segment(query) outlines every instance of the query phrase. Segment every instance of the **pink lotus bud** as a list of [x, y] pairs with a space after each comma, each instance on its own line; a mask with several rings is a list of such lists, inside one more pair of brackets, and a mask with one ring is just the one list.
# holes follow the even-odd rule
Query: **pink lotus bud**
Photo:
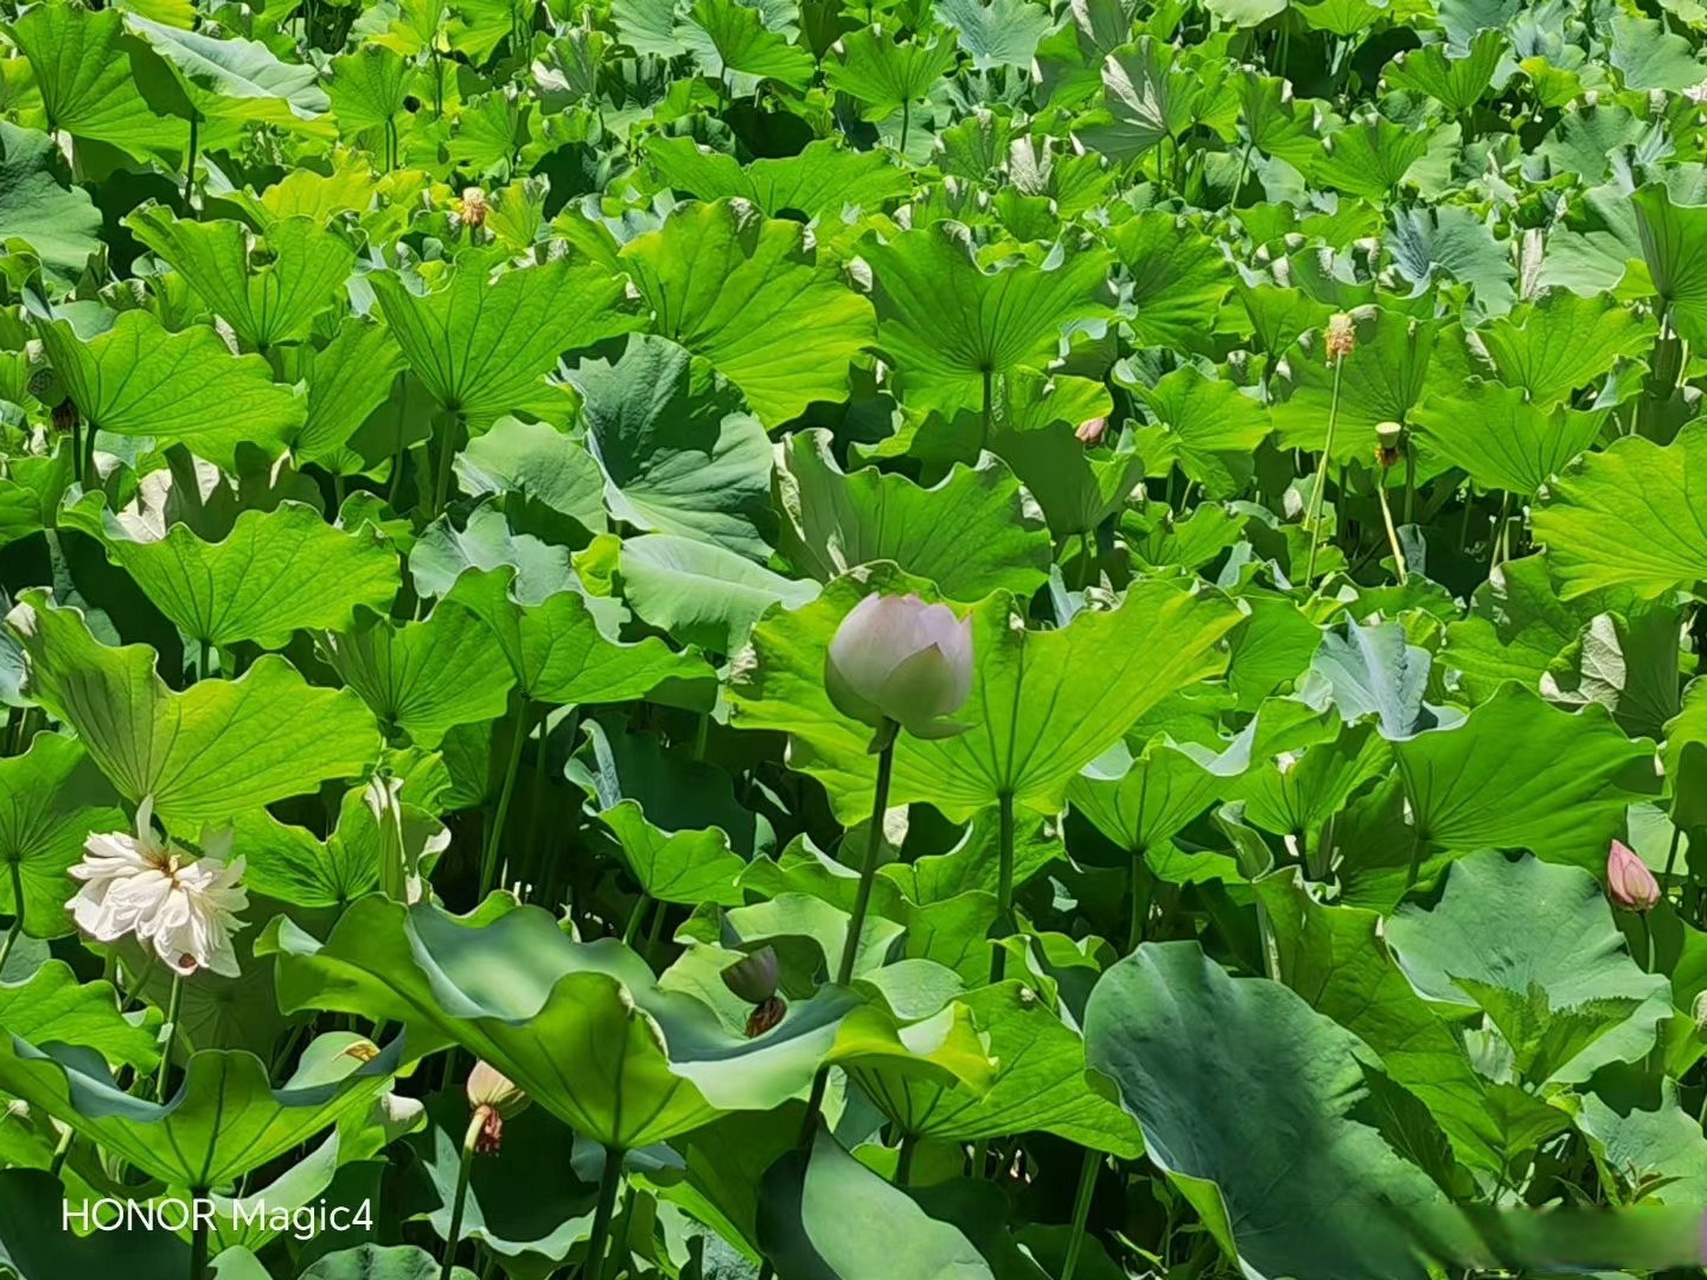
[[1336, 359], [1351, 355], [1356, 345], [1356, 332], [1352, 316], [1343, 312], [1331, 315], [1326, 328], [1324, 348], [1327, 359], [1331, 362]]
[[767, 946], [726, 967], [720, 975], [727, 988], [739, 998], [751, 1004], [761, 1004], [775, 995], [779, 973], [778, 961], [773, 948]]
[[1607, 864], [1607, 876], [1609, 891], [1614, 902], [1624, 909], [1645, 912], [1653, 908], [1661, 897], [1660, 887], [1655, 877], [1640, 857], [1622, 841], [1613, 839], [1610, 849]]
[[475, 1141], [475, 1150], [481, 1154], [492, 1154], [501, 1148], [504, 1119], [525, 1109], [529, 1101], [525, 1093], [506, 1077], [485, 1062], [481, 1061], [475, 1064], [466, 1082], [465, 1091], [473, 1116], [479, 1120], [480, 1126]]
[[945, 719], [966, 702], [972, 682], [972, 635], [970, 618], [960, 620], [947, 605], [927, 604], [914, 594], [902, 596], [867, 595], [843, 620], [827, 651], [825, 678], [827, 691], [838, 710], [879, 730], [893, 723], [921, 738], [940, 738], [964, 731], [964, 726]]
[[1087, 446], [1094, 446], [1100, 443], [1107, 429], [1107, 417], [1098, 417], [1085, 421], [1079, 425], [1075, 432], [1076, 438]]

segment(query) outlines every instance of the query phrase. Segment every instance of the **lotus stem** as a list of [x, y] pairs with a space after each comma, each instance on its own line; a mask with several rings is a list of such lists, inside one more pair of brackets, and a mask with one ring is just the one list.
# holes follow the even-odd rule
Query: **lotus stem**
[[622, 1183], [623, 1156], [621, 1152], [607, 1147], [605, 1151], [605, 1163], [594, 1220], [588, 1244], [587, 1259], [583, 1269], [583, 1280], [601, 1280], [616, 1199]]
[[524, 698], [517, 712], [505, 772], [491, 827], [488, 832], [481, 867], [479, 900], [484, 901], [494, 888], [498, 869], [498, 852], [517, 778], [522, 750], [528, 734], [529, 702]]
[[[206, 1280], [209, 1273], [209, 1229], [210, 1215], [197, 1213], [194, 1216], [190, 1268], [190, 1280]], [[193, 1193], [197, 1203], [207, 1195], [207, 1188], [201, 1188]]]
[[1308, 523], [1312, 529], [1305, 579], [1307, 583], [1314, 581], [1316, 562], [1320, 539], [1320, 517], [1329, 463], [1332, 454], [1340, 396], [1344, 356], [1335, 355], [1329, 417], [1322, 455], [1310, 499]]
[[470, 1120], [462, 1147], [457, 1181], [452, 1208], [452, 1214], [440, 1274], [441, 1280], [451, 1280], [460, 1239], [473, 1160], [480, 1135], [487, 1118], [486, 1108], [476, 1107]]
[[1098, 1170], [1101, 1162], [1100, 1153], [1087, 1149], [1084, 1155], [1075, 1200], [1071, 1233], [1060, 1280], [1074, 1280], [1082, 1248]]
[[3, 972], [17, 939], [22, 933], [25, 921], [25, 910], [21, 871], [21, 860], [16, 857], [8, 860], [8, 865], [13, 902], [14, 918], [3, 943], [0, 943], [0, 972]]
[[454, 411], [445, 415], [444, 437], [440, 443], [432, 511], [435, 518], [442, 513], [449, 496], [450, 482], [457, 430], [462, 423], [461, 411]]
[[155, 1102], [162, 1104], [165, 1100], [173, 1047], [178, 1035], [178, 1024], [184, 979], [182, 975], [174, 971], [165, 1022], [161, 1034], [161, 1058], [155, 1084]]
[[1398, 538], [1387, 494], [1387, 487], [1383, 477], [1378, 477], [1377, 490], [1390, 549], [1394, 557], [1398, 581], [1402, 584], [1408, 579], [1408, 566]]
[[186, 215], [194, 216], [194, 207], [193, 198], [199, 139], [199, 113], [192, 109], [189, 119], [189, 134], [186, 158], [183, 197]]
[[1680, 850], [1682, 829], [1674, 823], [1662, 884], [1662, 893], [1668, 892], [1671, 878], [1673, 874], [1677, 858]]
[[980, 449], [987, 449], [990, 444], [993, 416], [993, 370], [987, 368], [982, 371], [982, 412], [981, 416], [982, 430]]
[[1144, 849], [1138, 848], [1131, 852], [1131, 901], [1127, 950], [1128, 955], [1143, 942], [1150, 900], [1148, 895], [1142, 892], [1146, 868]]
[[1413, 841], [1406, 883], [1406, 892], [1416, 886], [1419, 878], [1425, 840], [1420, 826], [1414, 826], [1413, 831]]
[[903, 1189], [909, 1185], [916, 1150], [919, 1140], [919, 1135], [911, 1130], [902, 1134], [899, 1147], [894, 1185]]
[[[997, 925], [1002, 931], [1002, 938], [1011, 936], [1015, 929], [1013, 898], [1015, 828], [1014, 797], [1012, 791], [1004, 790], [998, 796], [999, 832], [998, 903]], [[990, 983], [1002, 982], [1005, 970], [1005, 952], [1000, 937], [993, 948], [990, 975]]]

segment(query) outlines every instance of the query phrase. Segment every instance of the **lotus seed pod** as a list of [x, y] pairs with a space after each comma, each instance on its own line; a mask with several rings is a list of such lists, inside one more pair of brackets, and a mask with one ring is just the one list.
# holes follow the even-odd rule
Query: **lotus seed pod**
[[1609, 891], [1614, 903], [1625, 909], [1644, 913], [1653, 908], [1659, 900], [1661, 891], [1657, 881], [1642, 859], [1622, 841], [1614, 839], [1610, 848], [1607, 865], [1607, 876]]
[[723, 969], [721, 976], [726, 987], [739, 998], [751, 1004], [761, 1004], [775, 995], [779, 972], [778, 960], [772, 947], [766, 946]]
[[827, 652], [825, 682], [831, 701], [844, 714], [881, 730], [894, 724], [921, 738], [941, 738], [963, 731], [964, 727], [947, 719], [967, 701], [972, 681], [972, 638], [970, 618], [960, 620], [947, 605], [925, 603], [917, 595], [898, 596], [871, 595], [861, 600], [842, 622]]

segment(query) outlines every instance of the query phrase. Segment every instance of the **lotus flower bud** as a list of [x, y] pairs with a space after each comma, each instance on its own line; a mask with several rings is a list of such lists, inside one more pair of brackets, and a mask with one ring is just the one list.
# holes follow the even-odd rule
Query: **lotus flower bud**
[[1087, 446], [1093, 446], [1100, 443], [1107, 429], [1107, 417], [1097, 417], [1081, 423], [1076, 430], [1075, 434], [1077, 439]]
[[466, 1095], [474, 1118], [480, 1124], [474, 1146], [479, 1154], [494, 1154], [501, 1146], [504, 1119], [516, 1115], [528, 1105], [527, 1095], [507, 1078], [483, 1061], [479, 1061], [472, 1070], [465, 1085]]
[[470, 186], [463, 190], [461, 198], [460, 215], [464, 223], [471, 228], [481, 228], [485, 224], [490, 208], [486, 194], [481, 188]]
[[1332, 315], [1329, 319], [1325, 332], [1324, 351], [1329, 362], [1351, 355], [1356, 347], [1356, 333], [1353, 319], [1348, 313], [1340, 312]]
[[1640, 857], [1622, 841], [1614, 839], [1610, 848], [1607, 865], [1607, 876], [1609, 891], [1614, 903], [1625, 909], [1644, 913], [1653, 908], [1660, 899], [1661, 893], [1657, 880]]
[[966, 702], [972, 682], [972, 636], [970, 619], [959, 619], [947, 605], [925, 603], [917, 595], [900, 596], [868, 595], [843, 620], [828, 649], [825, 676], [827, 692], [838, 710], [879, 730], [873, 747], [882, 747], [896, 725], [921, 738], [942, 738], [964, 731], [964, 726], [945, 719]]
[[779, 973], [778, 961], [773, 948], [767, 946], [726, 967], [721, 974], [722, 980], [731, 992], [741, 999], [751, 1004], [761, 1004], [775, 995]]

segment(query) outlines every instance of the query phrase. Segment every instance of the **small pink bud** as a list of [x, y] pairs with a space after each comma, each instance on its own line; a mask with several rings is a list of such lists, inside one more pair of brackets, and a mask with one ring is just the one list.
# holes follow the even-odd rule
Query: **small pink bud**
[[1107, 429], [1107, 417], [1097, 417], [1081, 423], [1076, 430], [1075, 434], [1077, 439], [1087, 446], [1094, 446], [1100, 443]]
[[1613, 901], [1622, 908], [1644, 913], [1653, 908], [1661, 897], [1661, 889], [1655, 877], [1640, 857], [1622, 841], [1614, 839], [1611, 844], [1607, 864], [1608, 888]]

